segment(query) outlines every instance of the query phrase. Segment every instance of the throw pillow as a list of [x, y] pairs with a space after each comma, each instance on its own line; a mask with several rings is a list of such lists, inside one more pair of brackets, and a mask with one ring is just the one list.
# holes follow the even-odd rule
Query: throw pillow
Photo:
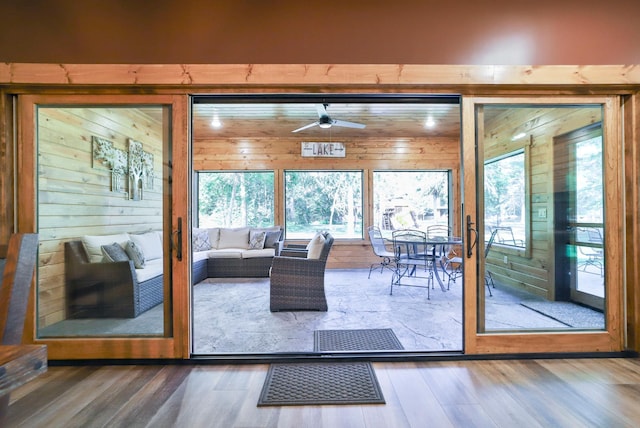
[[142, 250], [136, 243], [132, 241], [128, 241], [125, 247], [125, 252], [134, 263], [135, 268], [140, 269], [144, 268], [145, 264], [145, 258], [144, 254]]
[[218, 249], [234, 248], [235, 249], [249, 249], [249, 236], [250, 228], [245, 227], [243, 228], [221, 228], [220, 233], [218, 245]]
[[320, 232], [316, 232], [316, 233], [308, 243], [306, 247], [304, 248], [307, 250], [309, 250], [312, 245], [313, 242], [320, 236], [322, 236], [322, 233]]
[[266, 232], [264, 247], [265, 248], [270, 248], [274, 247], [276, 243], [280, 240], [280, 237], [282, 233], [281, 231], [273, 231], [271, 232]]
[[193, 251], [196, 252], [209, 250], [212, 248], [211, 245], [209, 233], [206, 229], [200, 229], [194, 228], [193, 230], [192, 239]]
[[265, 240], [266, 232], [262, 231], [262, 232], [251, 231], [250, 234], [249, 245], [249, 249], [263, 249], [265, 245]]
[[109, 245], [102, 245], [101, 250], [104, 256], [104, 261], [109, 262], [114, 262], [129, 261], [129, 257], [125, 251], [118, 243], [115, 242]]
[[83, 245], [91, 263], [98, 263], [103, 261], [104, 256], [101, 249], [101, 245], [109, 245], [114, 242], [116, 242], [124, 248], [126, 242], [130, 239], [129, 234], [125, 233], [120, 234], [108, 235], [84, 235], [82, 238]]
[[325, 242], [325, 237], [321, 234], [317, 234], [310, 242], [307, 248], [307, 259], [319, 259], [321, 255]]

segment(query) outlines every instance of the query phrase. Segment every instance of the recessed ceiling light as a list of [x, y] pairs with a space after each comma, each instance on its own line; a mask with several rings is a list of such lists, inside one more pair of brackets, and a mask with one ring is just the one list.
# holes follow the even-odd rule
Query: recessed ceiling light
[[220, 120], [220, 119], [217, 114], [215, 114], [211, 122], [211, 125], [212, 127], [217, 129], [222, 127], [222, 123]]
[[430, 118], [427, 118], [424, 124], [425, 129], [426, 128], [430, 128], [434, 127], [436, 123], [432, 117], [428, 117]]

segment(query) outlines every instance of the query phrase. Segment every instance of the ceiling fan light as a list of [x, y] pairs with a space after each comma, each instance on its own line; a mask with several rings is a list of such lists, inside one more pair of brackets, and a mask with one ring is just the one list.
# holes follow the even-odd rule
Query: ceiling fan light
[[325, 129], [331, 128], [332, 124], [328, 122], [322, 122], [318, 124], [319, 127]]

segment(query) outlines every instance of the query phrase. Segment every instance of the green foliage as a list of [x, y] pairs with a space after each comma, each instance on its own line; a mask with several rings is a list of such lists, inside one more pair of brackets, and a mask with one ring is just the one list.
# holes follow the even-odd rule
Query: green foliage
[[485, 190], [484, 194], [485, 210], [485, 217], [488, 223], [496, 226], [500, 226], [506, 218], [519, 221], [523, 220], [525, 195], [525, 157], [524, 152], [520, 151], [514, 154], [485, 164], [484, 175]]
[[274, 224], [274, 172], [200, 172], [198, 176], [198, 201], [199, 223], [200, 227], [213, 227], [268, 226]]
[[285, 187], [287, 236], [291, 237], [296, 231], [300, 237], [307, 236], [317, 230], [324, 229], [330, 230], [335, 233], [337, 237], [362, 237], [362, 171], [285, 171]]

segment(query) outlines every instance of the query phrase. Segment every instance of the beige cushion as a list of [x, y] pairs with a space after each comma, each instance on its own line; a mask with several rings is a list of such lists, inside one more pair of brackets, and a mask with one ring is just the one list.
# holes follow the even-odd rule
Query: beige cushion
[[126, 233], [121, 234], [105, 235], [96, 236], [92, 235], [85, 235], [81, 239], [91, 263], [98, 263], [103, 261], [104, 256], [101, 247], [103, 245], [109, 245], [115, 242], [119, 244], [124, 249], [127, 243], [130, 239], [130, 235]]
[[234, 248], [239, 249], [249, 249], [249, 234], [250, 228], [220, 228], [220, 235], [217, 248], [220, 249]]
[[142, 234], [130, 234], [130, 240], [134, 242], [139, 248], [144, 255], [146, 261], [158, 259], [163, 257], [162, 242], [159, 234], [155, 231]]
[[308, 243], [306, 247], [304, 248], [308, 251], [314, 241], [315, 240], [319, 237], [317, 236], [322, 236], [322, 233], [320, 232], [316, 232], [316, 233]]
[[210, 251], [208, 250], [206, 251], [195, 252], [193, 253], [192, 262], [194, 263], [204, 259], [207, 259]]
[[208, 231], [209, 235], [209, 240], [211, 245], [211, 249], [217, 249], [218, 247], [219, 238], [220, 234], [220, 228], [207, 228], [206, 230]]
[[138, 283], [151, 279], [163, 274], [164, 261], [161, 259], [156, 259], [145, 264], [145, 267], [141, 269], [135, 269], [136, 276]]
[[273, 248], [266, 248], [262, 249], [255, 249], [246, 250], [242, 251], [242, 258], [246, 259], [249, 258], [272, 257], [276, 256], [275, 255], [275, 249]]
[[307, 246], [307, 259], [319, 259], [325, 242], [325, 237], [321, 234], [317, 234], [309, 243]]
[[242, 253], [246, 249], [232, 248], [225, 249], [213, 250], [207, 253], [209, 258], [233, 258], [237, 259], [242, 258]]

